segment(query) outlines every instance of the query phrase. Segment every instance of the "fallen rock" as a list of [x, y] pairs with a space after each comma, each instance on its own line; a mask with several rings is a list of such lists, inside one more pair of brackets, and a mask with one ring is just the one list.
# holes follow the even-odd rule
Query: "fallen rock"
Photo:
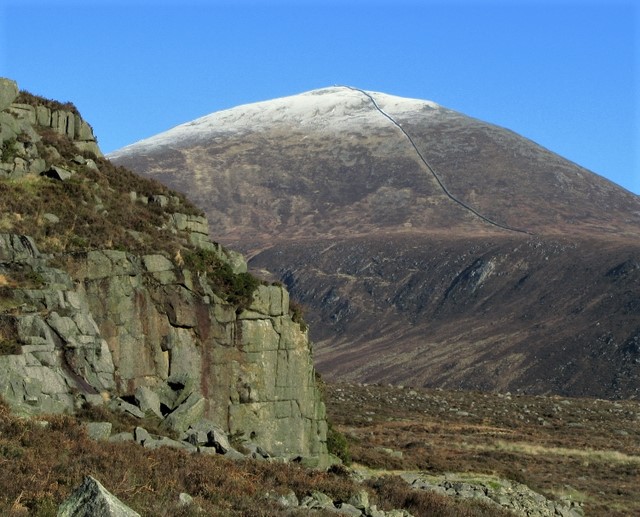
[[174, 440], [168, 437], [161, 436], [159, 437], [155, 437], [149, 438], [144, 441], [143, 446], [146, 449], [156, 449], [162, 447], [167, 447], [182, 450], [193, 453], [197, 452], [197, 448], [190, 444], [185, 442]]
[[325, 494], [317, 490], [312, 492], [310, 496], [304, 497], [300, 504], [300, 505], [311, 509], [331, 509], [335, 508], [333, 501], [330, 497]]
[[111, 434], [112, 428], [112, 423], [108, 422], [89, 422], [85, 424], [85, 428], [89, 437], [90, 438], [97, 441], [104, 440], [108, 440]]
[[65, 181], [71, 178], [74, 173], [62, 167], [56, 166], [51, 166], [48, 170], [42, 173], [43, 175], [56, 180]]
[[136, 406], [127, 402], [120, 398], [111, 400], [109, 404], [109, 408], [114, 411], [118, 411], [128, 413], [133, 416], [141, 419], [145, 417], [145, 414]]
[[342, 503], [338, 506], [339, 512], [339, 513], [343, 515], [347, 515], [351, 516], [358, 517], [362, 516], [364, 514], [359, 509], [352, 505], [348, 503]]
[[134, 431], [133, 435], [135, 440], [138, 444], [144, 445], [146, 441], [147, 441], [151, 439], [151, 435], [149, 434], [147, 430], [142, 427], [139, 426], [134, 429]]
[[135, 399], [140, 409], [145, 413], [151, 412], [160, 418], [163, 418], [160, 401], [158, 394], [146, 386], [141, 386], [136, 389], [134, 395]]
[[352, 495], [347, 502], [351, 505], [357, 509], [365, 511], [370, 507], [369, 495], [367, 491], [363, 489], [358, 491], [357, 493]]
[[86, 476], [83, 482], [58, 509], [57, 517], [141, 517], [139, 514], [124, 504], [101, 485], [97, 480], [90, 476]]
[[275, 498], [282, 506], [287, 507], [296, 507], [300, 505], [298, 498], [293, 490], [290, 490], [284, 494], [276, 495]]
[[114, 443], [118, 443], [130, 441], [134, 441], [134, 438], [133, 433], [129, 432], [122, 432], [113, 435], [109, 437], [108, 441]]
[[249, 441], [243, 443], [243, 446], [246, 451], [248, 456], [255, 459], [267, 459], [271, 457], [269, 453], [260, 446], [254, 442]]
[[181, 404], [171, 413], [164, 420], [163, 425], [167, 428], [180, 432], [184, 431], [203, 418], [205, 409], [206, 401], [200, 394], [194, 392]]

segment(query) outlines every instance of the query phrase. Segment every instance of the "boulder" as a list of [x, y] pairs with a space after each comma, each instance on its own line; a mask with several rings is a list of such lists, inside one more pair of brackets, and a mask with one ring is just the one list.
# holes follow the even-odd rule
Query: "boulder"
[[40, 255], [35, 243], [31, 237], [13, 234], [0, 234], [0, 260], [4, 262], [22, 262], [32, 258], [36, 258]]
[[164, 208], [168, 206], [169, 202], [169, 200], [166, 196], [162, 195], [152, 195], [154, 196], [150, 196], [149, 201], [150, 204], [154, 204]]
[[232, 447], [225, 432], [220, 427], [210, 420], [205, 419], [201, 419], [189, 426], [187, 431], [183, 435], [183, 439], [193, 445], [211, 447], [215, 449], [216, 453], [221, 454], [226, 454]]
[[111, 434], [112, 428], [112, 422], [87, 422], [84, 426], [89, 437], [90, 438], [97, 441], [108, 440]]
[[86, 476], [83, 482], [58, 509], [57, 517], [140, 517], [140, 515], [120, 501], [95, 479], [90, 476]]
[[62, 167], [53, 165], [48, 170], [43, 172], [43, 175], [56, 180], [65, 181], [71, 178], [74, 173]]
[[296, 507], [300, 505], [298, 498], [293, 490], [289, 489], [285, 494], [277, 495], [275, 498], [282, 506], [287, 507]]
[[246, 459], [246, 456], [240, 452], [235, 449], [231, 448], [224, 455], [226, 459], [235, 460], [242, 460]]
[[302, 506], [311, 509], [334, 509], [335, 507], [333, 501], [330, 497], [323, 493], [319, 491], [312, 491], [311, 495], [307, 496], [300, 501], [300, 506]]
[[144, 418], [145, 414], [136, 406], [120, 398], [111, 400], [109, 404], [109, 408], [114, 411], [119, 411], [124, 413], [128, 413], [133, 416], [137, 418]]
[[186, 493], [183, 492], [179, 494], [179, 496], [178, 503], [180, 507], [185, 507], [189, 506], [193, 504], [193, 497]]
[[359, 517], [364, 514], [359, 509], [352, 505], [348, 503], [341, 503], [338, 507], [340, 515], [345, 515]]
[[161, 411], [160, 399], [157, 393], [148, 387], [144, 386], [140, 386], [135, 390], [134, 396], [140, 410], [146, 413], [151, 412], [160, 418], [164, 418]]
[[228, 439], [227, 435], [218, 427], [214, 427], [208, 432], [209, 444], [210, 442], [219, 454], [225, 454], [232, 448]]
[[179, 441], [163, 436], [160, 437], [147, 439], [143, 445], [145, 449], [156, 449], [162, 447], [167, 447], [182, 450], [193, 453], [197, 452], [197, 448], [192, 445], [188, 443]]
[[354, 494], [349, 498], [348, 503], [357, 509], [365, 511], [370, 507], [369, 495], [366, 490], [363, 489]]
[[60, 222], [60, 218], [54, 214], [50, 213], [43, 213], [43, 218], [48, 222], [52, 224], [56, 224], [56, 223]]
[[152, 439], [151, 436], [147, 430], [142, 427], [139, 426], [134, 429], [133, 437], [134, 436], [135, 441], [139, 444], [144, 445], [147, 441]]
[[194, 392], [181, 404], [171, 413], [164, 419], [163, 424], [166, 428], [181, 432], [185, 431], [192, 425], [203, 418], [205, 409], [206, 402], [202, 395]]
[[243, 448], [247, 451], [249, 456], [255, 459], [268, 459], [272, 456], [259, 445], [254, 442], [249, 441], [243, 443]]
[[2, 111], [9, 107], [14, 101], [18, 94], [18, 88], [17, 83], [9, 79], [4, 78], [0, 78], [0, 111]]

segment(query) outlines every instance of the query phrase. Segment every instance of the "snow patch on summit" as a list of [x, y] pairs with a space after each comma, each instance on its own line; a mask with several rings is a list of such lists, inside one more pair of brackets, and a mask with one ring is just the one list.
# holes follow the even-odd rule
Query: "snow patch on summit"
[[[173, 146], [205, 140], [231, 133], [240, 133], [278, 127], [304, 128], [309, 131], [336, 131], [384, 123], [379, 112], [375, 108], [369, 98], [361, 92], [347, 87], [336, 86], [311, 91], [296, 95], [256, 103], [248, 104], [213, 113], [125, 147], [108, 155], [112, 159], [134, 153], [141, 153], [161, 146]], [[373, 97], [380, 108], [391, 115], [400, 115], [408, 113], [423, 113], [440, 109], [439, 105], [430, 101], [399, 97], [377, 92], [366, 92]]]

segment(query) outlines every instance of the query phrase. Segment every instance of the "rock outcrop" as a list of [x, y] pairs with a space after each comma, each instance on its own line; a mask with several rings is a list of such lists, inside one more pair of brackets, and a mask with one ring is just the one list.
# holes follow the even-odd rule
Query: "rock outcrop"
[[463, 477], [458, 479], [450, 474], [440, 479], [435, 479], [413, 473], [406, 473], [400, 476], [415, 489], [429, 491], [460, 499], [473, 499], [500, 506], [517, 515], [534, 517], [551, 517], [559, 515], [565, 517], [581, 517], [585, 514], [579, 502], [568, 500], [555, 501], [548, 499], [525, 485], [509, 480], [494, 478], [472, 480]]
[[[288, 292], [280, 285], [267, 285], [247, 275], [244, 258], [210, 241], [206, 218], [180, 211], [180, 201], [176, 196], [119, 191], [117, 202], [141, 207], [162, 220], [162, 228], [152, 227], [181, 245], [170, 253], [159, 244], [158, 252], [142, 254], [120, 249], [90, 249], [52, 254], [41, 253], [35, 239], [18, 233], [0, 233], [0, 394], [22, 414], [70, 412], [85, 404], [103, 405], [138, 416], [155, 415], [167, 429], [182, 433], [204, 421], [213, 422], [221, 432], [251, 441], [272, 456], [308, 458], [320, 465], [327, 459], [325, 408], [316, 385], [307, 332], [290, 315]], [[102, 187], [91, 176], [98, 165], [88, 156], [86, 143], [96, 142], [86, 122], [46, 106], [14, 103], [18, 89], [12, 81], [0, 82], [0, 131], [3, 153], [0, 163], [0, 174], [14, 179], [40, 173], [39, 186], [52, 182], [69, 182], [96, 193]], [[52, 129], [85, 153], [67, 160], [50, 159], [54, 151], [45, 149], [38, 133], [43, 127]], [[109, 216], [97, 193], [90, 198], [96, 205], [94, 212]], [[56, 224], [58, 217], [54, 214], [35, 214], [45, 224]], [[241, 290], [241, 295], [225, 297], [221, 283]], [[149, 240], [149, 234], [127, 229], [134, 239]], [[202, 269], [207, 262], [216, 264], [213, 272]], [[71, 229], [60, 229], [72, 240]], [[72, 169], [68, 177], [58, 171]], [[42, 174], [51, 169], [58, 175]]]
[[124, 517], [139, 517], [139, 514], [124, 504], [112, 494], [98, 481], [90, 476], [86, 476], [83, 482], [60, 507], [57, 514], [58, 517], [109, 517], [113, 516]]
[[0, 177], [4, 176], [19, 177], [29, 173], [38, 174], [45, 171], [45, 160], [42, 154], [43, 139], [34, 128], [48, 129], [69, 139], [79, 152], [89, 152], [97, 156], [102, 156], [91, 126], [73, 109], [64, 109], [65, 105], [54, 103], [50, 106], [30, 104], [16, 101], [19, 97], [19, 91], [16, 82], [0, 77], [0, 145], [3, 153], [0, 159]]

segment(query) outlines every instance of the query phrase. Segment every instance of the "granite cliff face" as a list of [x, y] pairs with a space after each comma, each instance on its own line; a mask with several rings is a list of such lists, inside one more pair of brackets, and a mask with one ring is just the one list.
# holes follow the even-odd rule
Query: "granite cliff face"
[[[17, 190], [19, 195], [42, 194], [40, 213], [2, 214], [0, 240], [0, 394], [21, 413], [72, 412], [83, 404], [104, 405], [126, 411], [153, 414], [168, 428], [182, 432], [202, 421], [210, 421], [229, 434], [245, 437], [272, 455], [313, 457], [321, 461], [327, 456], [325, 409], [316, 384], [307, 331], [291, 319], [288, 292], [280, 285], [268, 285], [248, 276], [244, 259], [209, 240], [206, 220], [184, 200], [162, 189], [148, 196], [139, 191], [120, 191], [125, 172], [116, 170], [100, 156], [89, 126], [76, 113], [43, 106], [12, 102], [18, 93], [14, 82], [0, 81], [0, 136], [2, 147], [0, 193], [8, 194], [13, 184], [28, 184], [30, 190]], [[86, 245], [91, 236], [84, 236], [76, 214], [72, 228], [62, 226], [64, 206], [41, 193], [55, 183], [73, 192], [93, 192], [91, 210], [106, 219], [118, 208], [152, 213], [154, 226], [131, 220], [123, 233], [111, 228], [110, 241], [103, 249]], [[64, 139], [64, 150], [55, 153], [43, 132], [53, 130]], [[35, 237], [13, 232], [32, 217]], [[152, 232], [158, 241], [158, 252], [148, 251]], [[63, 240], [52, 236], [73, 232]], [[91, 203], [83, 198], [78, 205]]]

